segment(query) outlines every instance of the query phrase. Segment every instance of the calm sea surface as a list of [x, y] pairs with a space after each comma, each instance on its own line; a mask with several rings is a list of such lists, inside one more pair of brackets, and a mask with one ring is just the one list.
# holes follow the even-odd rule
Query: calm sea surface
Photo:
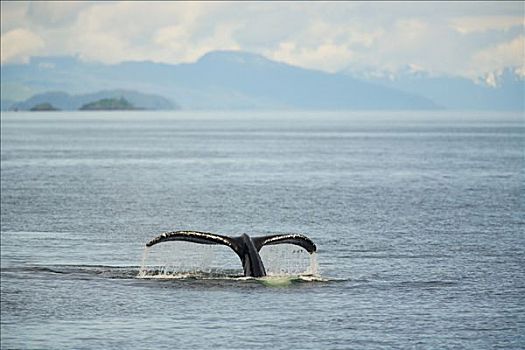
[[[521, 114], [454, 112], [264, 112], [174, 112], [52, 113], [1, 113], [1, 349], [352, 349], [399, 348], [517, 349], [525, 347], [525, 117]], [[254, 279], [217, 278], [137, 279], [146, 242], [163, 231], [190, 229], [233, 235], [300, 231], [315, 240], [321, 278], [316, 281], [295, 280], [275, 287]], [[231, 252], [232, 261], [240, 265], [236, 256]]]

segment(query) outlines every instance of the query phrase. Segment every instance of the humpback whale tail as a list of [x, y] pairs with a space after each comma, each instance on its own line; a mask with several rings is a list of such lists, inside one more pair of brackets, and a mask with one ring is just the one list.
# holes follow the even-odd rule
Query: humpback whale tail
[[305, 249], [308, 253], [313, 254], [316, 250], [316, 246], [311, 239], [301, 234], [280, 234], [252, 237], [246, 234], [236, 237], [232, 237], [205, 232], [195, 231], [174, 231], [163, 233], [146, 243], [147, 248], [160, 243], [170, 241], [186, 241], [203, 244], [219, 244], [228, 246], [238, 255], [242, 263], [245, 276], [259, 277], [266, 276], [265, 268], [260, 256], [259, 252], [263, 246], [267, 245], [286, 244], [291, 244], [299, 246]]

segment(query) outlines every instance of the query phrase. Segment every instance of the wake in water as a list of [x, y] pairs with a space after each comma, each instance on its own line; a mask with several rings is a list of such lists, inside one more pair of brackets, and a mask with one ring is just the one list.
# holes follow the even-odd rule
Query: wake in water
[[[137, 277], [144, 279], [235, 279], [244, 280], [253, 278], [244, 276], [243, 271], [239, 266], [239, 260], [227, 247], [215, 245], [200, 245], [188, 242], [168, 242], [164, 244], [145, 248], [140, 269]], [[266, 268], [267, 275], [257, 279], [266, 284], [287, 284], [294, 280], [303, 281], [319, 281], [323, 280], [319, 274], [319, 270], [316, 253], [310, 254], [305, 250], [293, 245], [284, 244], [280, 245], [264, 246], [261, 250], [260, 254]]]

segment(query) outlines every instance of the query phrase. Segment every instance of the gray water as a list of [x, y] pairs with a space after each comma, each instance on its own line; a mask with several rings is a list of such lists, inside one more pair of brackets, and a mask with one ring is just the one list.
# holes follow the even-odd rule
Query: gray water
[[[1, 113], [1, 349], [249, 349], [329, 349], [422, 348], [516, 349], [525, 347], [525, 225], [524, 186], [525, 119], [522, 114], [455, 112], [264, 112], [169, 112]], [[145, 243], [163, 231], [189, 229], [233, 235], [296, 232], [308, 235], [318, 246], [317, 258], [322, 278], [316, 281], [293, 280], [289, 285], [272, 287], [256, 279], [223, 278], [137, 279]]]

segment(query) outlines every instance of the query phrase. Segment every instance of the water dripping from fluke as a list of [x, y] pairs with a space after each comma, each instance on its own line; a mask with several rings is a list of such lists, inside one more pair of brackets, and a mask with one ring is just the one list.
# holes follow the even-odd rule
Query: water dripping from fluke
[[[295, 282], [326, 281], [320, 276], [315, 244], [306, 236], [299, 234], [279, 234], [256, 237], [251, 237], [245, 234], [239, 237], [231, 237], [196, 231], [174, 231], [161, 234], [146, 244], [143, 254], [141, 266], [137, 277], [145, 279], [237, 279], [241, 280], [252, 279], [261, 279], [264, 285], [285, 286]], [[241, 266], [235, 256], [230, 253], [232, 249], [241, 260]], [[170, 242], [170, 244], [159, 244], [165, 242]]]

